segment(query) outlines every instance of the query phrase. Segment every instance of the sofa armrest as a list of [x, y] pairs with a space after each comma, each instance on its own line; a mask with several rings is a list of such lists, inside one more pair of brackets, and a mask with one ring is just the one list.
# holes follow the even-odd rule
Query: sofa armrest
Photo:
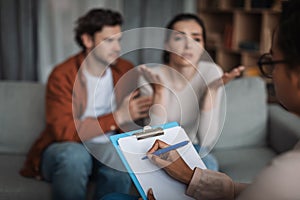
[[300, 117], [297, 116], [291, 113], [290, 113], [278, 105], [269, 105], [268, 108], [269, 115], [268, 122], [268, 138], [270, 147], [275, 151], [275, 152], [280, 153], [284, 152], [293, 148], [300, 138]]

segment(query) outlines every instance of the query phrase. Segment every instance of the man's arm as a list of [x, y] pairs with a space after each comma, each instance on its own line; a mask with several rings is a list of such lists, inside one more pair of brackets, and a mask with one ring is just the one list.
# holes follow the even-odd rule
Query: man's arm
[[[46, 117], [47, 125], [51, 127], [52, 131], [51, 132], [57, 141], [77, 141], [89, 139], [96, 136], [109, 131], [117, 129], [116, 123], [113, 117], [112, 113], [95, 118], [90, 117], [83, 120], [79, 119], [84, 111], [81, 104], [82, 98], [86, 98], [86, 95], [79, 93], [83, 93], [87, 91], [81, 89], [77, 89], [82, 87], [78, 80], [74, 85], [77, 88], [73, 88], [73, 82], [72, 80], [68, 80], [68, 76], [62, 72], [58, 70], [54, 70], [52, 74], [50, 75], [47, 86], [46, 99]], [[100, 127], [99, 120], [104, 125]], [[77, 91], [78, 92], [74, 94], [73, 91]]]
[[[119, 127], [123, 123], [127, 123], [127, 121], [139, 119], [144, 117], [152, 103], [152, 97], [143, 97], [132, 99], [130, 98], [135, 95], [129, 94], [124, 100], [116, 112], [103, 115], [96, 117], [88, 117], [82, 120], [80, 118], [85, 108], [82, 108], [82, 98], [86, 98], [86, 95], [80, 93], [86, 92], [86, 91], [78, 80], [73, 86], [73, 81], [66, 81], [67, 77], [62, 73], [58, 71], [54, 71], [49, 78], [46, 96], [46, 114], [47, 124], [51, 126], [52, 133], [57, 141], [85, 141], [110, 131], [118, 131]], [[118, 121], [121, 117], [123, 119]]]

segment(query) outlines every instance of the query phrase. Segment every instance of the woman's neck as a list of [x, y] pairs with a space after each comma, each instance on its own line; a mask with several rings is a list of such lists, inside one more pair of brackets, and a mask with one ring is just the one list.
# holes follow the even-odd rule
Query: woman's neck
[[189, 81], [192, 79], [197, 71], [197, 68], [195, 66], [191, 65], [180, 65], [170, 62], [168, 66], [175, 70], [171, 70], [171, 75], [176, 81], [178, 77], [181, 77], [182, 79], [182, 76]]
[[169, 75], [170, 83], [172, 83], [174, 89], [180, 91], [185, 88], [188, 83], [189, 82], [191, 81], [195, 74], [196, 74], [197, 70], [194, 66], [190, 65], [191, 66], [183, 66], [175, 65], [171, 63], [169, 63], [168, 66], [169, 66], [168, 75]]

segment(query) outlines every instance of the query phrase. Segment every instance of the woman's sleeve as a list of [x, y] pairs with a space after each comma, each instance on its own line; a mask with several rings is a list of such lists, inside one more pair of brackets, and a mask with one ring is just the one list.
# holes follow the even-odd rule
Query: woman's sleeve
[[[223, 121], [221, 118], [221, 103], [222, 103], [221, 99], [223, 95], [224, 91], [224, 87], [222, 85], [217, 91], [215, 95], [214, 94], [205, 92], [200, 99], [200, 112], [199, 116], [200, 120], [198, 132], [197, 137], [200, 142], [201, 146], [208, 148], [207, 151], [211, 151], [210, 150], [216, 142], [220, 134], [220, 128]], [[216, 65], [211, 68], [207, 73], [208, 74], [204, 74], [205, 82], [209, 84], [217, 79], [221, 78], [223, 72], [220, 67]], [[203, 109], [204, 104], [210, 104], [209, 109]], [[208, 87], [206, 85], [205, 89]]]

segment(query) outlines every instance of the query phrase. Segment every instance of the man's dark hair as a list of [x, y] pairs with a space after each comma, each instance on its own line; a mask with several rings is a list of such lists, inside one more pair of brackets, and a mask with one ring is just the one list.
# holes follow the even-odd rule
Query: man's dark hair
[[87, 34], [93, 37], [96, 32], [101, 31], [104, 26], [111, 26], [122, 25], [123, 21], [121, 14], [117, 12], [105, 9], [95, 9], [91, 10], [85, 15], [79, 18], [76, 22], [76, 26], [74, 30], [75, 32], [75, 39], [79, 46], [83, 48], [85, 51], [85, 47], [81, 38], [82, 34], [86, 33]]
[[288, 63], [291, 68], [295, 68], [295, 67], [300, 65], [300, 11], [299, 13], [300, 7], [300, 1], [298, 0], [291, 0], [293, 1], [286, 2], [283, 6], [282, 14], [281, 17], [278, 29], [278, 46], [280, 50], [281, 50], [283, 54], [285, 59]]
[[[206, 31], [204, 23], [197, 15], [193, 14], [186, 13], [182, 13], [177, 15], [167, 24], [166, 28], [169, 29], [173, 30], [174, 28], [175, 23], [176, 23], [180, 21], [186, 21], [193, 20], [201, 27], [203, 31], [203, 35], [204, 45], [206, 44]], [[164, 51], [163, 54], [162, 58], [164, 63], [166, 64], [169, 63], [170, 59], [170, 54], [168, 51]], [[165, 39], [165, 41], [168, 41], [170, 36], [171, 31], [167, 31]]]

